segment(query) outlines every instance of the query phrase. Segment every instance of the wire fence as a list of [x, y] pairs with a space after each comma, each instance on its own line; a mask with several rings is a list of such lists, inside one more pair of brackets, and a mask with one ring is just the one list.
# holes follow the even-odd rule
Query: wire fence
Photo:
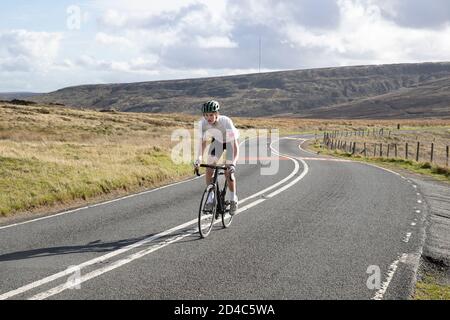
[[[323, 145], [330, 150], [339, 150], [354, 155], [361, 155], [368, 158], [387, 158], [411, 160], [418, 162], [426, 162], [437, 165], [449, 167], [449, 144], [445, 144], [432, 142], [414, 141], [398, 141], [394, 142], [388, 141], [372, 141], [377, 138], [391, 138], [392, 130], [376, 129], [372, 130], [344, 131], [325, 132], [323, 138]], [[365, 140], [364, 137], [371, 137], [371, 140]]]

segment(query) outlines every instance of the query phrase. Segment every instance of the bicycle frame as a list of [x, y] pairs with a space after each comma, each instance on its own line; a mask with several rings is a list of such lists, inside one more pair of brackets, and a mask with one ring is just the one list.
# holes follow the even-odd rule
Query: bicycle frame
[[[225, 181], [224, 186], [222, 190], [219, 189], [218, 177], [221, 175], [225, 175], [225, 171], [227, 170], [227, 166], [218, 166], [201, 164], [200, 167], [214, 169], [213, 179], [211, 183], [215, 186], [216, 190], [216, 194], [219, 195], [218, 200], [217, 206], [217, 210], [219, 214], [225, 214], [226, 210], [225, 196], [227, 191], [228, 181], [226, 178]], [[199, 175], [197, 170], [195, 174]]]

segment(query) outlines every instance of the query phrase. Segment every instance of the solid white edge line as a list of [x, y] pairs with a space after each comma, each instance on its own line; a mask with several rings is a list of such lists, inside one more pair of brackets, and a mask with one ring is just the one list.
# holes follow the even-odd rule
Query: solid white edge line
[[391, 282], [398, 267], [398, 264], [401, 259], [406, 255], [404, 253], [400, 258], [394, 261], [389, 267], [386, 280], [385, 281], [381, 286], [381, 287], [376, 293], [372, 300], [382, 300]]

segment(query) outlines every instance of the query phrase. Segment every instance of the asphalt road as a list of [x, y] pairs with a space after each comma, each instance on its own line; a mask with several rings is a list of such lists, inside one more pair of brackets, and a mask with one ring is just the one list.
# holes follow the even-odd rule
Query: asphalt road
[[[396, 174], [370, 165], [326, 158], [303, 151], [299, 146], [305, 137], [290, 137], [273, 144], [272, 149], [281, 154], [276, 174], [262, 175], [266, 163], [239, 163], [237, 175], [240, 210], [229, 229], [223, 229], [218, 223], [207, 239], [200, 239], [196, 229], [196, 219], [200, 197], [205, 186], [203, 177], [103, 204], [17, 225], [0, 226], [0, 299], [330, 299], [408, 299], [423, 244], [425, 208], [420, 193], [411, 181]], [[241, 146], [242, 153], [257, 149], [256, 140], [250, 140]], [[73, 289], [74, 280], [82, 281]], [[262, 150], [271, 150], [267, 144]], [[272, 151], [272, 157], [279, 157]]]

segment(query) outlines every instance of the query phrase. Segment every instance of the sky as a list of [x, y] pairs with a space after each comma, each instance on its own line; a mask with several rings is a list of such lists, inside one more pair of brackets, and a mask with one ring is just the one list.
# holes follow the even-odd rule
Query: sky
[[261, 40], [261, 72], [355, 65], [450, 61], [450, 0], [184, 0], [153, 1], [149, 0], [82, 0], [78, 1], [22, 0], [10, 1], [0, 0], [0, 92], [26, 91], [47, 92], [70, 86], [84, 84], [117, 83], [190, 78], [252, 73], [259, 72], [259, 44]]

